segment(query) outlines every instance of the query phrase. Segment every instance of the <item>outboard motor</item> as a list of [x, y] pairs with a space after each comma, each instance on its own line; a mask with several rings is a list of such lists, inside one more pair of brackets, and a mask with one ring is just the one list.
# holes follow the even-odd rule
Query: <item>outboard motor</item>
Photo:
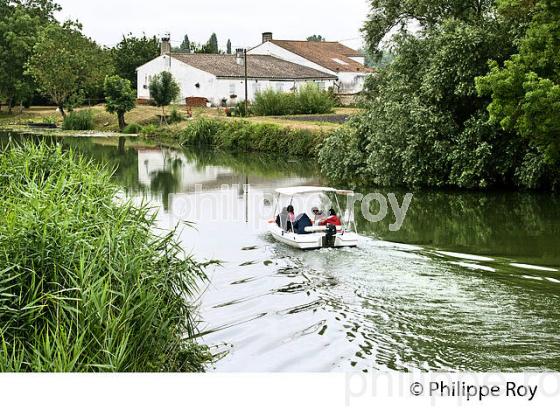
[[336, 226], [329, 223], [326, 227], [326, 233], [324, 237], [322, 239], [323, 244], [322, 242], [323, 247], [329, 247], [331, 248], [335, 246], [335, 242], [336, 238], [337, 230]]

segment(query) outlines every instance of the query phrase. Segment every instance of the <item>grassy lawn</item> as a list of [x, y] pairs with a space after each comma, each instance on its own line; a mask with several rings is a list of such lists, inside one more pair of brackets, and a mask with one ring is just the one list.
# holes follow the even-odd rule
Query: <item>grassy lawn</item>
[[[5, 107], [0, 113], [0, 126], [15, 125], [24, 125], [30, 122], [50, 122], [55, 121], [59, 127], [62, 123], [62, 118], [55, 108], [50, 106], [38, 106], [22, 110], [16, 109], [9, 115]], [[271, 117], [250, 117], [245, 119], [252, 122], [274, 124], [299, 129], [305, 129], [315, 131], [328, 131], [338, 128], [340, 124], [317, 121], [298, 121], [298, 116], [294, 115], [289, 118]], [[148, 106], [138, 106], [126, 115], [126, 120], [128, 124], [134, 123], [142, 125], [157, 124], [162, 110], [156, 107]], [[105, 111], [105, 105], [97, 105], [92, 107], [83, 107], [78, 110], [91, 109], [94, 113], [95, 129], [99, 131], [118, 131], [117, 117]], [[194, 118], [202, 117], [219, 118], [226, 120], [236, 120], [226, 116], [223, 108], [194, 108], [192, 112]], [[334, 109], [334, 115], [353, 115], [359, 113], [360, 109], [343, 107]], [[179, 111], [185, 113], [187, 109], [183, 106], [176, 106]], [[186, 121], [175, 126], [183, 127], [189, 123]], [[167, 114], [171, 111], [171, 107], [166, 109]]]

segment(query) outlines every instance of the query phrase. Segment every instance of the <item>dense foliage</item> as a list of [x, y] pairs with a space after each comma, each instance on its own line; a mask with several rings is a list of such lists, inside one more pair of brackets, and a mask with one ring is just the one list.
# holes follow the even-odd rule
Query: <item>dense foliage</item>
[[307, 83], [298, 90], [293, 92], [289, 92], [277, 91], [273, 89], [267, 89], [256, 94], [255, 99], [251, 107], [252, 112], [256, 115], [262, 116], [281, 115], [306, 114], [319, 114], [330, 113], [335, 105], [335, 101], [332, 94], [328, 91], [319, 89], [317, 85], [313, 83]]
[[0, 273], [0, 371], [59, 371], [76, 372], [107, 371], [134, 372], [202, 370], [201, 363], [209, 358], [206, 350], [195, 344], [192, 338], [196, 332], [193, 306], [189, 302], [196, 288], [196, 282], [204, 276], [200, 266], [182, 253], [172, 233], [162, 236], [153, 233], [154, 218], [148, 209], [115, 200], [118, 188], [113, 184], [108, 171], [58, 147], [28, 145], [13, 147], [0, 156]]
[[5, 99], [10, 109], [17, 104], [23, 104], [28, 105], [34, 95], [36, 86], [31, 76], [26, 71], [25, 66], [33, 51], [33, 46], [37, 41], [41, 28], [55, 21], [52, 14], [60, 8], [50, 0], [2, 0], [0, 4], [0, 102]]
[[82, 103], [85, 95], [102, 94], [103, 83], [104, 79], [113, 70], [109, 53], [81, 33], [81, 25], [72, 22], [68, 22], [61, 26], [55, 23], [48, 25], [41, 31], [28, 64], [28, 71], [36, 81], [39, 88], [59, 107], [61, 114], [65, 115], [65, 108], [72, 108]]
[[[554, 148], [550, 141], [556, 126], [554, 85], [531, 74], [525, 83], [527, 96], [533, 105], [523, 104], [526, 118], [516, 116], [518, 132], [512, 132], [508, 118], [501, 114], [510, 110], [501, 100], [495, 99], [490, 106], [490, 116], [487, 111], [490, 99], [477, 93], [476, 79], [489, 73], [488, 60], [495, 61], [489, 78], [479, 80], [479, 91], [497, 97], [500, 91], [504, 97], [519, 96], [520, 85], [502, 77], [512, 63], [507, 61], [505, 70], [498, 69], [517, 51], [517, 44], [524, 51], [529, 40], [523, 38], [528, 19], [527, 13], [512, 12], [511, 6], [516, 2], [526, 4], [520, 0], [504, 0], [499, 8], [491, 1], [436, 1], [412, 0], [404, 2], [373, 0], [374, 9], [365, 28], [372, 52], [378, 50], [379, 43], [388, 30], [405, 21], [415, 20], [421, 32], [411, 33], [404, 28], [392, 39], [394, 60], [367, 81], [365, 106], [367, 111], [347, 126], [326, 139], [320, 157], [323, 172], [334, 178], [369, 184], [427, 186], [456, 186], [466, 188], [483, 188], [501, 186], [554, 189], [560, 181], [559, 165], [550, 161]], [[547, 41], [551, 48], [537, 57], [540, 64], [559, 69], [553, 53], [555, 41]], [[540, 14], [537, 10], [527, 32], [527, 38]], [[514, 83], [515, 94], [506, 88]], [[514, 97], [513, 106], [520, 107]], [[547, 30], [553, 29], [549, 20]], [[545, 143], [546, 149], [536, 141]]]
[[180, 142], [185, 145], [204, 147], [214, 147], [233, 152], [246, 152], [255, 151], [284, 154], [298, 156], [315, 156], [323, 138], [322, 134], [308, 130], [287, 128], [273, 124], [262, 124], [239, 120], [227, 121], [201, 117], [191, 122], [179, 135]]
[[62, 128], [65, 130], [77, 130], [81, 131], [88, 130], [93, 130], [95, 125], [94, 122], [94, 118], [93, 114], [91, 110], [82, 110], [78, 111], [73, 111], [64, 117]]
[[125, 113], [132, 110], [135, 106], [136, 98], [136, 93], [133, 89], [129, 80], [116, 76], [109, 76], [105, 78], [104, 86], [104, 90], [106, 101], [106, 110], [111, 113], [116, 113], [118, 117], [119, 129], [122, 130], [126, 127], [125, 117]]
[[502, 65], [495, 61], [491, 62], [491, 72], [486, 76], [478, 79], [477, 86], [482, 95], [491, 95], [492, 99], [488, 109], [492, 123], [499, 124], [502, 129], [514, 132], [536, 146], [549, 164], [560, 164], [560, 0], [540, 0], [532, 10], [526, 10], [525, 3], [517, 4], [521, 11], [531, 11], [533, 16], [526, 33], [521, 40], [518, 52]]
[[180, 87], [174, 78], [172, 74], [166, 71], [164, 71], [159, 74], [154, 76], [149, 85], [150, 96], [156, 105], [157, 106], [162, 108], [162, 121], [165, 121], [165, 107], [169, 105], [179, 97], [180, 93]]
[[136, 69], [160, 55], [160, 45], [159, 40], [155, 37], [146, 37], [145, 35], [141, 37], [136, 37], [130, 34], [122, 39], [111, 51], [112, 58], [114, 63], [116, 74], [130, 81], [135, 90], [137, 86], [137, 74]]

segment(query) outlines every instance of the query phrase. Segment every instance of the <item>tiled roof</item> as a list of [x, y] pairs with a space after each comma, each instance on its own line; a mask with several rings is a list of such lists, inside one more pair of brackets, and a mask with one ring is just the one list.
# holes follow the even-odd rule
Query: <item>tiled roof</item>
[[[320, 71], [279, 59], [275, 57], [266, 55], [256, 55], [248, 54], [248, 77], [255, 78], [282, 80], [329, 79], [336, 79], [336, 77]], [[191, 66], [219, 77], [239, 78], [244, 77], [244, 66], [237, 64], [235, 55], [213, 54], [188, 54], [172, 53], [170, 56]]]
[[370, 73], [374, 71], [349, 57], [364, 57], [363, 54], [344, 45], [338, 42], [301, 41], [285, 40], [271, 40], [272, 43], [334, 72], [361, 72]]

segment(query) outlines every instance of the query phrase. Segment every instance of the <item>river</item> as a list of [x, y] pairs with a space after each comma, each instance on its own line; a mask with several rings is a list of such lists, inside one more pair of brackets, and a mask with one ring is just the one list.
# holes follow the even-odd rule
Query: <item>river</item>
[[[382, 370], [479, 371], [560, 371], [560, 198], [551, 194], [508, 192], [476, 193], [468, 192], [416, 191], [401, 229], [392, 233], [387, 226], [395, 221], [391, 214], [381, 222], [369, 222], [357, 214], [358, 230], [362, 237], [359, 248], [343, 250], [297, 251], [273, 241], [266, 232], [262, 221], [272, 213], [271, 194], [278, 187], [328, 184], [319, 174], [315, 162], [260, 155], [239, 155], [157, 147], [141, 141], [129, 141], [123, 146], [113, 139], [64, 139], [63, 143], [115, 168], [115, 180], [122, 185], [127, 196], [137, 201], [149, 201], [158, 211], [158, 226], [166, 230], [188, 220], [194, 225], [177, 230], [184, 248], [201, 260], [220, 260], [208, 268], [209, 280], [199, 295], [201, 339], [220, 356], [209, 371], [227, 372], [370, 371]], [[400, 203], [406, 192], [400, 190], [366, 189], [361, 192], [395, 193]]]

